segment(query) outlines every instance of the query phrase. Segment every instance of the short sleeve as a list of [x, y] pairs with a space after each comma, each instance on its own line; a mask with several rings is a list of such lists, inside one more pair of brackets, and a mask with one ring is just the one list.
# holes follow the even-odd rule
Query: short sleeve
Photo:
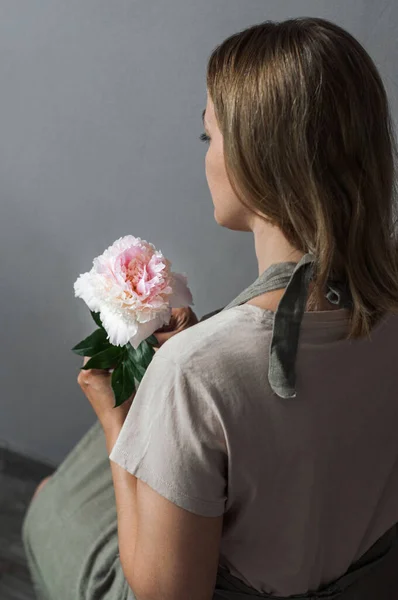
[[203, 378], [194, 377], [190, 371], [158, 351], [152, 360], [139, 386], [131, 407], [109, 458], [135, 476], [145, 482], [158, 493], [180, 507], [202, 516], [219, 516], [224, 513], [226, 503], [227, 477], [227, 456], [224, 432], [216, 407]]

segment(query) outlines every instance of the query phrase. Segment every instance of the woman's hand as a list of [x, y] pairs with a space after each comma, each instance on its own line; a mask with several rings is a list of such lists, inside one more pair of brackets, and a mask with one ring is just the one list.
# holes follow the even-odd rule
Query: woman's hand
[[[114, 407], [115, 402], [115, 398], [111, 384], [112, 373], [104, 369], [93, 369], [85, 370], [81, 369], [77, 378], [78, 383], [89, 401], [103, 428], [110, 427], [114, 425], [120, 426], [124, 421], [134, 398], [135, 392], [131, 397], [118, 407]], [[85, 355], [83, 361], [83, 366], [91, 359]]]
[[[114, 425], [120, 427], [124, 421], [135, 396], [135, 392], [131, 397], [118, 407], [114, 407], [115, 399], [111, 384], [112, 373], [107, 370], [97, 369], [85, 370], [81, 369], [77, 378], [78, 383], [89, 401], [103, 428], [112, 428]], [[163, 327], [154, 332], [155, 337], [157, 338], [160, 346], [166, 342], [170, 337], [191, 326], [199, 322], [197, 317], [189, 307], [172, 309], [172, 315], [169, 325]], [[85, 356], [83, 362], [83, 367], [90, 358]]]
[[[155, 331], [154, 334], [159, 343], [159, 347], [165, 343], [169, 338], [186, 329], [198, 323], [197, 317], [190, 307], [183, 307], [181, 308], [176, 308], [172, 309], [172, 315], [169, 324]], [[155, 348], [156, 351], [159, 348]]]

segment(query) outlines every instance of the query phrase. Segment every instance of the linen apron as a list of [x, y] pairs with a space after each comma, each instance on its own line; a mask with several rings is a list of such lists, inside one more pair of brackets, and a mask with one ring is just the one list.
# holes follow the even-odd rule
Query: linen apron
[[[59, 466], [47, 484], [31, 503], [26, 514], [22, 531], [25, 550], [38, 600], [136, 600], [125, 579], [118, 554], [117, 517], [111, 470], [103, 432], [100, 424], [96, 422]], [[295, 398], [295, 363], [302, 317], [305, 309], [309, 286], [313, 273], [314, 256], [308, 253], [298, 263], [288, 262], [272, 265], [228, 305], [203, 317], [201, 321], [219, 312], [239, 305], [259, 295], [272, 290], [286, 288], [274, 316], [273, 331], [270, 349], [268, 377], [273, 391], [282, 398]], [[392, 600], [398, 598], [398, 529], [394, 526], [379, 539], [343, 576], [319, 590], [291, 596], [292, 600], [338, 599], [343, 600]], [[219, 565], [213, 600], [242, 600], [255, 597], [271, 600], [283, 600], [280, 596], [258, 592]], [[347, 288], [329, 280], [326, 295], [329, 301], [344, 307], [351, 307], [351, 299]], [[187, 589], [187, 600], [191, 595]]]

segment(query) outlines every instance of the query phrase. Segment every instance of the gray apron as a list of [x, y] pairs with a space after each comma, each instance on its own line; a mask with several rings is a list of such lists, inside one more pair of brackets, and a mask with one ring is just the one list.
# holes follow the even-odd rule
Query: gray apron
[[[268, 376], [271, 387], [276, 394], [282, 398], [291, 398], [296, 396], [295, 387], [295, 362], [299, 339], [300, 328], [307, 301], [309, 284], [313, 276], [314, 256], [308, 252], [298, 263], [288, 262], [273, 264], [267, 269], [247, 288], [242, 292], [222, 310], [226, 310], [244, 303], [266, 292], [286, 288], [275, 313], [269, 359], [269, 369]], [[329, 302], [338, 305], [342, 308], [350, 308], [352, 304], [351, 295], [346, 287], [336, 282], [328, 281], [326, 296]]]

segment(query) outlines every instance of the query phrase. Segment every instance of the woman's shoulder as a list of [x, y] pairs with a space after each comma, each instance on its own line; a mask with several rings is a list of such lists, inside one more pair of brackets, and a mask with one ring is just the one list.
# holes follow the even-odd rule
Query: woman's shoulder
[[267, 316], [263, 310], [253, 305], [244, 304], [220, 311], [171, 337], [158, 350], [157, 355], [170, 360], [189, 369], [206, 369], [221, 361], [225, 364], [228, 358], [238, 353], [241, 357], [244, 350], [253, 347], [256, 334], [261, 332], [262, 337], [268, 331], [272, 334], [272, 314], [269, 315], [269, 327], [267, 327]]

